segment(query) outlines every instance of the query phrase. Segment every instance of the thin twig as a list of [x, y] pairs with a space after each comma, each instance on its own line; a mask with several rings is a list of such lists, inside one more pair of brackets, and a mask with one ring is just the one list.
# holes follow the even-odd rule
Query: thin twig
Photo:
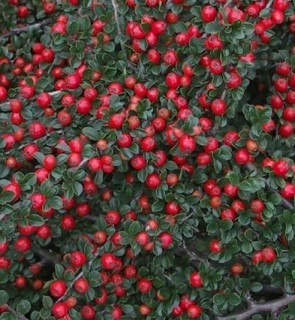
[[68, 287], [66, 291], [56, 302], [60, 302], [61, 301], [65, 298], [75, 282], [83, 276], [83, 271], [81, 271], [73, 280], [69, 287]]
[[48, 250], [45, 250], [41, 248], [37, 248], [35, 247], [31, 249], [35, 254], [41, 257], [46, 262], [50, 262], [52, 264], [61, 263], [60, 259], [58, 259], [55, 255], [51, 254]]
[[252, 303], [250, 304], [248, 309], [232, 315], [223, 317], [217, 317], [216, 320], [245, 320], [249, 319], [254, 315], [258, 314], [260, 315], [267, 312], [274, 313], [290, 304], [290, 303], [295, 301], [295, 295], [289, 295], [287, 294], [282, 297], [278, 299], [270, 301], [260, 304], [256, 303]]
[[52, 21], [51, 19], [47, 19], [47, 20], [33, 24], [18, 28], [13, 29], [10, 31], [6, 33], [1, 35], [0, 37], [5, 38], [24, 32], [31, 30], [37, 29], [43, 26], [48, 24], [48, 23]]
[[190, 213], [185, 217], [184, 218], [182, 221], [182, 223], [190, 219], [194, 214], [193, 210], [191, 213]]
[[121, 35], [122, 33], [120, 26], [118, 14], [118, 4], [117, 6], [116, 0], [111, 0], [112, 2], [112, 4], [114, 12], [114, 17], [116, 22], [118, 35]]
[[268, 8], [272, 6], [273, 2], [273, 0], [270, 0], [265, 7], [266, 8]]
[[29, 320], [28, 318], [23, 315], [19, 313], [11, 307], [10, 306], [6, 304], [7, 305], [4, 305], [8, 310], [10, 312], [18, 318], [16, 319], [23, 320]]
[[[68, 293], [71, 289], [75, 282], [79, 279], [84, 275], [83, 271], [80, 271], [78, 274], [73, 280], [67, 289], [63, 296], [60, 297], [56, 302], [62, 301], [67, 295]], [[100, 254], [96, 253], [98, 254], [95, 254], [93, 258], [89, 261], [88, 266], [89, 271], [94, 261], [98, 256]]]
[[182, 244], [183, 251], [188, 254], [189, 257], [193, 260], [198, 262], [202, 262], [203, 260], [194, 252], [190, 250], [189, 249], [186, 245], [186, 244], [184, 241]]

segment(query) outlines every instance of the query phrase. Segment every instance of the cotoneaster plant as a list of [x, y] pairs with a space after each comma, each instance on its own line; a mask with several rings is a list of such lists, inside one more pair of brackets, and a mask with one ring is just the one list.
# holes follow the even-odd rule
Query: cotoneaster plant
[[295, 225], [295, 156], [294, 147], [295, 95], [294, 2], [287, 0], [234, 1], [218, 0], [203, 1], [193, 0], [4, 0], [0, 5], [0, 319], [24, 320], [55, 319], [73, 320], [188, 319], [291, 319], [295, 313], [294, 235]]

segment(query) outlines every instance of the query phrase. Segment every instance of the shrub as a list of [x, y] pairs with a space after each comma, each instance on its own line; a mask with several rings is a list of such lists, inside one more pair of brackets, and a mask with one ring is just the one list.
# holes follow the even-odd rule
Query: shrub
[[295, 154], [294, 144], [295, 98], [294, 3], [287, 0], [236, 1], [214, 0], [51, 0], [5, 0], [0, 3], [0, 24], [2, 32], [0, 39], [0, 221], [0, 319], [105, 319], [220, 319], [291, 319], [295, 313], [295, 244], [294, 240]]

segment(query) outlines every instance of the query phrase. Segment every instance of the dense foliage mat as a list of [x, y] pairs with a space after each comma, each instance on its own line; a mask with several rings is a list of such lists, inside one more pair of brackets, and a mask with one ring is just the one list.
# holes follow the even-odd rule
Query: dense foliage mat
[[295, 211], [294, 207], [295, 187], [295, 28], [294, 1], [282, 0], [205, 0], [1, 0], [0, 6], [0, 319], [16, 320], [83, 319], [117, 320], [164, 319], [295, 319]]

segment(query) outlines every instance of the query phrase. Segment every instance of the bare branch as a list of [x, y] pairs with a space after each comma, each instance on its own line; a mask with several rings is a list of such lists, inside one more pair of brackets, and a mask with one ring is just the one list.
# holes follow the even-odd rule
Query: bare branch
[[47, 20], [33, 24], [18, 28], [13, 29], [10, 31], [6, 33], [1, 35], [0, 37], [5, 38], [18, 34], [23, 33], [21, 32], [26, 32], [31, 30], [38, 29], [43, 26], [49, 24], [51, 21], [51, 19], [47, 19]]
[[18, 318], [16, 319], [23, 320], [29, 320], [28, 318], [23, 315], [19, 313], [11, 307], [8, 305], [4, 305], [8, 310], [10, 312]]
[[217, 317], [216, 320], [246, 320], [253, 316], [257, 314], [261, 315], [261, 314], [269, 312], [270, 313], [275, 313], [279, 311], [281, 309], [289, 305], [290, 303], [295, 301], [295, 295], [291, 295], [287, 294], [282, 297], [278, 299], [270, 301], [260, 304], [256, 303], [252, 303], [250, 304], [248, 309], [238, 313], [229, 316], [221, 317]]
[[273, 0], [270, 0], [265, 7], [266, 8], [268, 8], [272, 6], [273, 2]]
[[122, 33], [121, 28], [120, 30], [120, 26], [118, 14], [118, 6], [116, 2], [116, 0], [111, 0], [112, 2], [112, 4], [114, 12], [114, 16], [116, 23], [117, 27], [117, 31], [118, 35], [121, 35]]
[[34, 253], [42, 258], [44, 262], [48, 262], [52, 264], [61, 263], [60, 259], [58, 259], [55, 255], [51, 254], [48, 250], [45, 250], [41, 248], [33, 247], [32, 250]]
[[187, 247], [185, 242], [182, 243], [183, 252], [187, 253], [188, 256], [193, 260], [198, 262], [202, 262], [204, 260], [200, 258], [196, 253], [192, 251]]

